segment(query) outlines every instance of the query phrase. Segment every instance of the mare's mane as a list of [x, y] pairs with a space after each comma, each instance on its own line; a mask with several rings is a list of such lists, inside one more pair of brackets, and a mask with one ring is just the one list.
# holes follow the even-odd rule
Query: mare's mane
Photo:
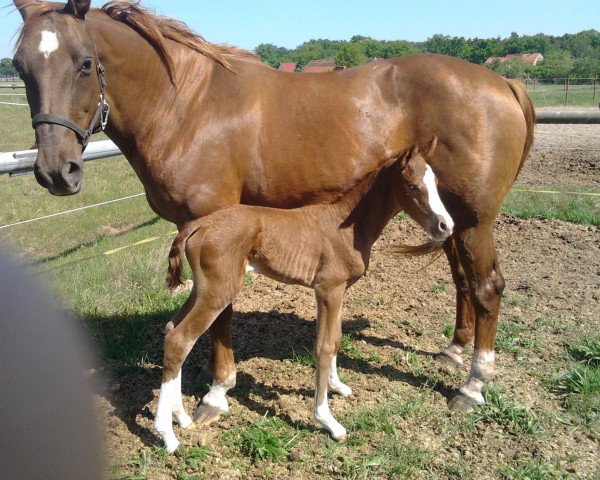
[[[194, 32], [183, 22], [170, 18], [157, 15], [137, 3], [120, 1], [106, 3], [101, 9], [93, 9], [89, 12], [102, 12], [112, 19], [120, 22], [130, 27], [146, 40], [155, 50], [168, 71], [171, 79], [175, 80], [175, 68], [171, 54], [168, 49], [166, 40], [173, 41], [205, 56], [215, 61], [230, 71], [235, 71], [230, 60], [235, 59], [244, 59], [259, 62], [259, 58], [252, 52], [233, 46], [209, 43], [200, 35]], [[49, 12], [61, 11], [64, 6], [54, 3], [44, 2], [32, 6], [30, 11], [22, 26], [17, 42], [17, 46], [33, 20]]]

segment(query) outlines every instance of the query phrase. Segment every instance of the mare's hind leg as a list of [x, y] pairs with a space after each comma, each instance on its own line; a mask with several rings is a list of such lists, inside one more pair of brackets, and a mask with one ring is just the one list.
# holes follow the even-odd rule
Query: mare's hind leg
[[471, 293], [468, 280], [460, 261], [459, 253], [456, 245], [456, 241], [453, 237], [444, 243], [444, 249], [450, 265], [452, 276], [456, 290], [456, 313], [454, 334], [451, 342], [437, 357], [439, 361], [450, 366], [455, 366], [463, 364], [462, 352], [466, 346], [473, 342], [475, 327], [475, 313], [471, 298]]
[[231, 338], [231, 324], [233, 313], [232, 305], [230, 303], [220, 314], [210, 328], [211, 348], [211, 357], [208, 365], [213, 377], [213, 383], [208, 393], [203, 397], [202, 401], [194, 415], [194, 421], [200, 425], [208, 425], [222, 413], [228, 412], [229, 407], [226, 395], [227, 391], [236, 385], [236, 371]]
[[474, 351], [469, 378], [461, 388], [459, 393], [448, 403], [451, 410], [464, 411], [470, 410], [475, 405], [485, 403], [481, 392], [484, 384], [493, 377], [495, 356], [494, 351], [496, 331], [501, 298], [505, 283], [499, 268], [493, 238], [493, 225], [491, 224], [481, 225], [461, 233], [456, 243], [458, 254], [470, 287], [475, 316], [475, 334]]

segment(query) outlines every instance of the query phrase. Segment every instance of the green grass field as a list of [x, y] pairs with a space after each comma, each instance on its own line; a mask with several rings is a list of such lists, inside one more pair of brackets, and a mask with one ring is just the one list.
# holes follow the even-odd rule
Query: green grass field
[[[0, 238], [26, 262], [35, 264], [51, 287], [77, 315], [83, 318], [116, 377], [134, 374], [152, 356], [153, 363], [160, 359], [159, 341], [163, 325], [182, 303], [182, 296], [170, 296], [163, 287], [167, 253], [175, 226], [156, 217], [143, 197], [33, 223], [0, 230]], [[220, 434], [220, 442], [242, 471], [253, 471], [260, 464], [262, 478], [277, 478], [288, 460], [301, 470], [304, 460], [294, 460], [295, 451], [314, 452], [321, 464], [308, 466], [305, 475], [340, 478], [470, 478], [468, 456], [441, 464], [432, 445], [424, 445], [396, 427], [408, 419], [415, 425], [427, 424], [443, 439], [460, 436], [478, 441], [489, 424], [495, 433], [510, 438], [532, 438], [541, 444], [552, 421], [535, 418], [529, 409], [509, 399], [506, 392], [492, 385], [486, 393], [488, 406], [459, 420], [439, 414], [433, 404], [433, 392], [427, 387], [415, 388], [410, 396], [393, 388], [372, 407], [354, 407], [343, 418], [354, 439], [342, 445], [330, 441], [314, 429], [302, 429], [279, 418], [229, 419], [234, 426]], [[85, 186], [81, 194], [57, 199], [39, 187], [31, 175], [14, 178], [0, 176], [0, 193], [4, 206], [0, 211], [0, 226], [142, 192], [142, 186], [123, 157], [85, 163]], [[552, 367], [561, 371], [546, 379], [548, 391], [560, 391], [574, 428], [590, 431], [598, 427], [598, 339], [589, 338], [567, 346], [565, 357]], [[223, 453], [208, 445], [187, 445], [173, 458], [158, 447], [132, 452], [130, 460], [111, 467], [111, 478], [126, 480], [153, 478], [153, 472], [164, 472], [164, 478], [192, 479], [203, 478], [203, 462], [216, 462]], [[516, 191], [510, 194], [503, 211], [519, 217], [548, 218], [599, 226], [598, 197], [569, 194], [542, 194]], [[27, 148], [34, 142], [27, 108], [0, 106], [0, 151]], [[518, 479], [572, 478], [560, 466], [541, 458], [511, 460], [502, 471], [493, 473], [497, 478]], [[349, 360], [366, 365], [382, 363], [378, 351], [368, 352], [350, 335], [344, 335], [342, 347]], [[442, 380], [435, 367], [409, 351], [397, 361], [407, 364], [414, 375], [438, 383]], [[506, 329], [499, 332], [500, 349], [511, 354], [533, 346], [522, 339], [524, 332]], [[291, 360], [301, 368], [312, 368], [311, 354], [299, 348]], [[445, 284], [436, 283], [430, 294], [445, 293]], [[129, 248], [107, 256], [106, 252], [120, 247]], [[155, 240], [135, 246], [130, 245], [149, 239]], [[371, 297], [355, 301], [373, 302]], [[146, 344], [151, 336], [154, 345]]]

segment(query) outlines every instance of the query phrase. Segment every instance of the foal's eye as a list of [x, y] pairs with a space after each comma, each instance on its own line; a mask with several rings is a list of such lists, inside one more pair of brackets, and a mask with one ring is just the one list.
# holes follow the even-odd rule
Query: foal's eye
[[92, 60], [90, 59], [85, 59], [81, 67], [81, 73], [88, 75], [91, 73], [92, 67]]

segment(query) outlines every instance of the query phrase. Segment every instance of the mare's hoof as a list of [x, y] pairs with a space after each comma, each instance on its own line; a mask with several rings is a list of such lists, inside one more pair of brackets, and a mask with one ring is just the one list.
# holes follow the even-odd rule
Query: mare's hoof
[[451, 411], [462, 412], [468, 412], [472, 410], [476, 406], [480, 403], [475, 400], [461, 393], [459, 393], [452, 398], [448, 403], [448, 407]]
[[194, 415], [193, 419], [196, 424], [200, 426], [207, 426], [218, 418], [224, 412], [221, 408], [202, 403], [201, 403]]

